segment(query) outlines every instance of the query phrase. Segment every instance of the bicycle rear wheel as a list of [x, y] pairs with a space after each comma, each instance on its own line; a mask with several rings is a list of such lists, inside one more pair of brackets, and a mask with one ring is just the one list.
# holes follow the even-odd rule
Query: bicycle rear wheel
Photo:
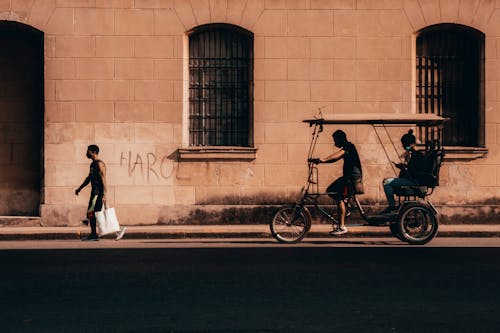
[[303, 239], [309, 230], [311, 225], [311, 216], [308, 210], [304, 206], [298, 205], [287, 205], [280, 208], [274, 215], [270, 223], [270, 229], [274, 238], [280, 242], [285, 243], [295, 243]]
[[397, 230], [401, 238], [400, 239], [412, 245], [422, 245], [427, 243], [434, 238], [438, 230], [438, 219], [436, 215], [428, 206], [420, 203], [412, 203], [402, 208], [397, 222], [396, 223]]

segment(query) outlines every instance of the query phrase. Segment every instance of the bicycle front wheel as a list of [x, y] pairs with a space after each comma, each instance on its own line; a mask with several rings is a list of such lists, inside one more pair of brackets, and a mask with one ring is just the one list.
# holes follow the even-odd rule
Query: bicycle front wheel
[[285, 243], [295, 243], [303, 239], [309, 230], [311, 225], [311, 216], [308, 210], [304, 206], [298, 205], [287, 205], [280, 208], [274, 215], [270, 223], [270, 229], [274, 238], [280, 242]]

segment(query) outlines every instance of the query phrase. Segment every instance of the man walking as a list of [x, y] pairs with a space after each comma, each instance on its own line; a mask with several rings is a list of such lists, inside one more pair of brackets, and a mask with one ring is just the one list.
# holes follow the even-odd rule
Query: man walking
[[[92, 160], [88, 177], [84, 181], [79, 188], [75, 190], [75, 194], [79, 195], [80, 191], [90, 183], [91, 185], [91, 193], [87, 213], [87, 219], [90, 223], [91, 230], [91, 234], [81, 240], [83, 241], [98, 241], [98, 239], [95, 212], [101, 211], [106, 202], [106, 194], [107, 190], [106, 185], [106, 167], [104, 162], [99, 159], [99, 147], [96, 145], [91, 145], [87, 147], [86, 157]], [[116, 240], [121, 239], [125, 233], [127, 227], [122, 227], [117, 233]]]

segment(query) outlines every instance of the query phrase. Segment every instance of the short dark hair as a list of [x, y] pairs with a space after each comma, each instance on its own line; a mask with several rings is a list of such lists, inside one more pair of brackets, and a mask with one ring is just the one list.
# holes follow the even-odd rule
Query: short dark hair
[[97, 145], [93, 144], [94, 145], [89, 145], [88, 147], [88, 151], [90, 151], [97, 154], [99, 153], [99, 147]]
[[342, 144], [347, 142], [347, 137], [345, 132], [341, 130], [336, 130], [332, 135], [335, 141]]

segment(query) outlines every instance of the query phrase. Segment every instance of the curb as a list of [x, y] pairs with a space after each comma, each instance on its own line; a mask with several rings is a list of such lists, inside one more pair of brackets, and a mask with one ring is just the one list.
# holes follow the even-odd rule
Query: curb
[[[204, 231], [195, 230], [191, 231], [187, 230], [163, 231], [134, 231], [132, 230], [126, 233], [124, 239], [216, 239], [243, 238], [274, 239], [269, 231], [236, 231], [227, 230], [225, 231], [212, 231], [208, 230]], [[51, 240], [78, 240], [88, 234], [88, 231], [66, 232], [42, 232], [38, 231], [28, 232], [3, 232], [0, 229], [0, 241], [18, 241]], [[476, 237], [480, 238], [493, 237], [500, 237], [500, 231], [485, 230], [481, 231], [475, 230], [445, 230], [438, 232], [437, 237]], [[393, 237], [388, 228], [382, 227], [378, 227], [376, 231], [372, 229], [364, 231], [354, 230], [338, 238], [364, 238], [387, 237]], [[336, 238], [329, 235], [328, 231], [320, 230], [311, 230], [306, 237], [309, 238]], [[113, 239], [114, 235], [102, 236], [103, 239]]]

